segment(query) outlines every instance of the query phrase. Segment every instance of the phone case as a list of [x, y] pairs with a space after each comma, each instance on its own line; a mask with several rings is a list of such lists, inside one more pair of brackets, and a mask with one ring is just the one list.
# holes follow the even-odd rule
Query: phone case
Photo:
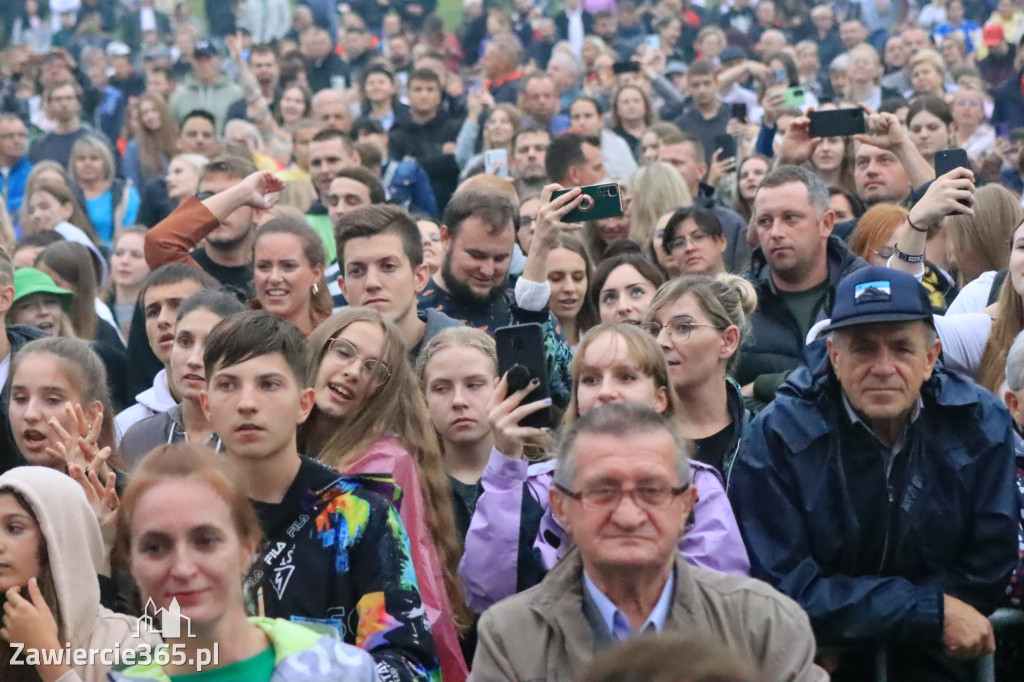
[[[580, 188], [585, 196], [578, 208], [571, 211], [562, 218], [563, 222], [574, 223], [589, 221], [622, 215], [623, 211], [617, 183], [607, 183], [598, 185], [585, 186]], [[555, 191], [552, 195], [552, 200], [568, 192], [571, 188]]]
[[859, 108], [843, 109], [811, 112], [809, 116], [810, 121], [809, 132], [809, 137], [841, 137], [866, 133], [866, 119], [864, 110]]
[[[540, 384], [525, 397], [521, 404], [525, 404], [550, 397], [546, 363], [546, 357], [542, 327], [535, 323], [503, 327], [494, 331], [498, 357], [499, 374], [503, 376], [508, 374], [508, 395], [526, 387], [531, 379], [536, 378], [540, 380]], [[529, 415], [518, 423], [523, 426], [542, 428], [551, 425], [551, 411], [549, 407]]]

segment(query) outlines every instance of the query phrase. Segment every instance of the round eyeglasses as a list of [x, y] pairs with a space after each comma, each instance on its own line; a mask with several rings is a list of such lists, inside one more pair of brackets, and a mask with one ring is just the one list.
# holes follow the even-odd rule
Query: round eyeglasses
[[355, 360], [360, 359], [362, 368], [366, 375], [375, 386], [380, 386], [387, 382], [390, 377], [390, 370], [384, 363], [376, 359], [366, 358], [360, 355], [355, 347], [347, 340], [339, 337], [330, 340], [328, 349], [343, 366], [350, 366]]

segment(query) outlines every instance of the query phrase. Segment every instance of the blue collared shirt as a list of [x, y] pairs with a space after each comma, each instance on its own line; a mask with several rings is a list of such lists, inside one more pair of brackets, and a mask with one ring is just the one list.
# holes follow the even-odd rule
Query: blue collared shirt
[[591, 580], [584, 570], [584, 585], [590, 597], [596, 606], [611, 636], [618, 641], [625, 641], [638, 634], [652, 632], [662, 632], [671, 603], [674, 587], [674, 569], [665, 584], [660, 597], [646, 620], [638, 631], [634, 631], [629, 624], [628, 620], [615, 605]]

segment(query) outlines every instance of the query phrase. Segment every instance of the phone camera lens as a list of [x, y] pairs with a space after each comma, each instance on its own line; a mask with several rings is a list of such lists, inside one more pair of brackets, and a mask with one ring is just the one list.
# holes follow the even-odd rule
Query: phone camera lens
[[614, 197], [618, 196], [618, 185], [612, 185], [607, 187], [606, 186], [604, 193], [609, 197]]

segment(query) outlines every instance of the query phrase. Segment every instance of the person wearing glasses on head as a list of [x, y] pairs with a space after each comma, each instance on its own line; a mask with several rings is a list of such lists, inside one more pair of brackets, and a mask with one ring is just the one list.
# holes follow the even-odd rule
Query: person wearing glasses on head
[[[471, 520], [459, 573], [464, 583], [470, 608], [479, 614], [497, 602], [538, 583], [569, 550], [571, 530], [553, 515], [549, 499], [554, 461], [533, 464], [524, 456], [525, 444], [545, 446], [544, 431], [517, 425], [522, 418], [546, 406], [542, 401], [520, 404], [534, 386], [507, 395], [507, 376], [498, 383], [487, 409], [495, 443], [480, 482], [482, 489]], [[612, 323], [595, 326], [583, 337], [572, 363], [572, 396], [561, 423], [563, 433], [590, 412], [610, 403], [638, 403], [675, 421], [681, 407], [672, 386], [665, 358], [654, 339], [634, 324]], [[676, 540], [683, 559], [691, 565], [733, 575], [747, 575], [751, 566], [718, 472], [711, 466], [693, 461], [693, 484], [698, 494], [686, 535]], [[513, 674], [508, 679], [524, 679]]]
[[736, 659], [757, 666], [760, 679], [806, 681], [827, 680], [828, 675], [814, 664], [815, 642], [807, 615], [791, 600], [760, 582], [741, 576], [729, 575], [690, 566], [676, 547], [691, 531], [686, 526], [699, 496], [693, 482], [688, 444], [668, 418], [646, 404], [620, 402], [601, 405], [581, 416], [565, 434], [557, 450], [550, 499], [554, 514], [571, 537], [574, 546], [540, 584], [489, 609], [480, 619], [473, 673], [477, 679], [579, 679], [596, 652], [616, 642], [653, 632], [675, 632], [686, 628], [704, 631], [727, 646]]
[[317, 454], [318, 459], [346, 475], [389, 473], [401, 491], [400, 516], [408, 532], [413, 563], [445, 680], [464, 680], [469, 674], [458, 643], [456, 625], [469, 622], [457, 578], [459, 551], [447, 477], [436, 434], [398, 326], [391, 319], [373, 307], [351, 307], [329, 317], [310, 335], [306, 380], [313, 387], [315, 405], [299, 432], [300, 450]]
[[683, 435], [694, 442], [694, 460], [714, 466], [727, 480], [744, 427], [751, 417], [740, 393], [740, 387], [729, 375], [736, 364], [743, 335], [748, 332], [748, 317], [757, 306], [757, 295], [751, 284], [739, 276], [721, 274], [714, 278], [701, 275], [683, 275], [664, 284], [655, 295], [641, 328], [651, 334], [664, 354], [672, 387], [680, 407], [674, 412], [674, 423]]

